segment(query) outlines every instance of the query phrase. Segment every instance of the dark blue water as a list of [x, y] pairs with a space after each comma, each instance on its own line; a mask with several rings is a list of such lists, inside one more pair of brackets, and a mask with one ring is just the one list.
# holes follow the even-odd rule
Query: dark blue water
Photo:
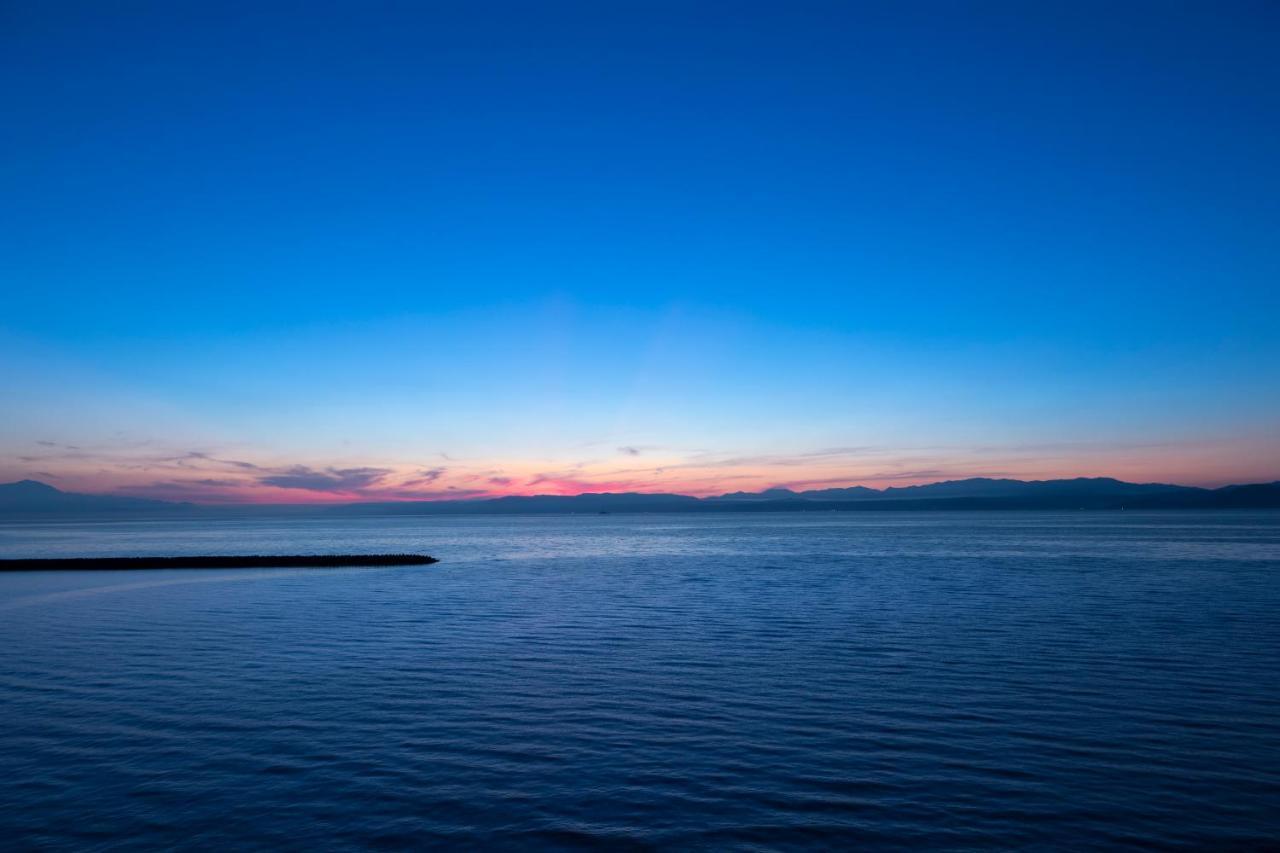
[[0, 555], [423, 550], [444, 560], [433, 567], [384, 569], [0, 574], [0, 846], [63, 848], [249, 847], [328, 848], [655, 846], [718, 848], [1253, 846], [1280, 844], [1280, 513], [832, 514], [482, 518], [0, 526]]

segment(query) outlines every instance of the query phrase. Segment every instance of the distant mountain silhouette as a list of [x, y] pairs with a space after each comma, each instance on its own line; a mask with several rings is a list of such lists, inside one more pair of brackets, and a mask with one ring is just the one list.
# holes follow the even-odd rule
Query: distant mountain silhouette
[[440, 501], [408, 501], [347, 504], [328, 507], [330, 512], [343, 514], [460, 514], [475, 513], [498, 514], [542, 513], [675, 512], [698, 511], [706, 503], [696, 497], [661, 493], [587, 493], [573, 496], [540, 495], [536, 496], [510, 496], [492, 499]]
[[871, 499], [880, 497], [882, 493], [878, 490], [862, 486], [831, 488], [817, 490], [809, 490], [799, 493], [799, 497], [806, 500], [835, 500], [839, 501]]
[[1129, 506], [1137, 508], [1269, 508], [1280, 507], [1280, 481], [1269, 483], [1232, 485], [1213, 490], [1200, 490], [1196, 489], [1145, 495], [1138, 500], [1130, 502]]
[[781, 500], [836, 501], [906, 500], [949, 498], [1003, 498], [1080, 495], [1117, 497], [1175, 492], [1204, 493], [1210, 490], [1166, 484], [1133, 484], [1110, 478], [1082, 478], [1040, 481], [1025, 481], [1010, 479], [972, 478], [968, 479], [902, 487], [891, 487], [881, 490], [858, 486], [797, 492], [782, 488], [769, 489], [758, 493], [735, 492], [709, 499], [719, 501], [750, 501]]
[[7, 484], [0, 484], [0, 513], [47, 513], [62, 514], [155, 511], [169, 511], [192, 506], [188, 504], [119, 496], [93, 495], [65, 492], [41, 482], [29, 479]]
[[1129, 483], [1110, 478], [1085, 478], [1034, 481], [1007, 479], [975, 478], [921, 485], [886, 488], [882, 493], [885, 498], [905, 499], [951, 497], [1009, 497], [1082, 495], [1123, 497], [1177, 492], [1190, 493], [1203, 493], [1209, 490], [1183, 486], [1153, 483], [1141, 484]]
[[789, 489], [781, 488], [773, 488], [755, 493], [750, 493], [741, 491], [708, 498], [705, 500], [714, 501], [754, 501], [752, 502], [771, 500], [796, 500], [801, 499], [800, 494]]
[[677, 494], [627, 493], [584, 494], [573, 496], [538, 496], [434, 502], [401, 502], [331, 506], [327, 511], [340, 514], [481, 514], [538, 513], [816, 511], [1035, 509], [1048, 510], [1150, 508], [1280, 508], [1280, 483], [1224, 487], [1216, 490], [1167, 484], [1134, 484], [1110, 478], [1082, 478], [1039, 481], [977, 478], [879, 490], [859, 486], [798, 492], [780, 487], [755, 493], [738, 492], [702, 499]]
[[0, 485], [0, 515], [73, 515], [187, 511], [200, 514], [260, 514], [278, 512], [347, 515], [396, 515], [685, 512], [941, 510], [1011, 510], [1280, 508], [1280, 482], [1236, 485], [1213, 489], [1154, 483], [1138, 484], [1107, 478], [1084, 478], [1038, 481], [976, 478], [878, 490], [860, 486], [797, 492], [779, 487], [756, 493], [737, 492], [703, 499], [684, 495], [661, 493], [592, 493], [570, 496], [543, 495], [444, 501], [371, 502], [321, 506], [264, 506], [208, 507], [138, 498], [68, 493], [32, 479]]
[[21, 503], [30, 504], [49, 504], [57, 502], [67, 495], [54, 487], [34, 480], [28, 479], [6, 484], [0, 484], [0, 505]]

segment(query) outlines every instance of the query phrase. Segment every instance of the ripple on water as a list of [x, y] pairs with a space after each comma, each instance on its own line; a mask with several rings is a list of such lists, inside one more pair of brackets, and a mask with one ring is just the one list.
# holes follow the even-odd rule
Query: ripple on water
[[18, 574], [0, 577], [0, 835], [18, 847], [375, 846], [798, 848], [844, 846], [1255, 846], [1280, 842], [1280, 580], [1280, 513], [874, 514], [824, 515], [761, 515], [244, 521], [194, 528], [178, 522], [0, 526], [0, 556], [306, 550], [429, 551], [445, 561], [434, 567], [377, 570]]

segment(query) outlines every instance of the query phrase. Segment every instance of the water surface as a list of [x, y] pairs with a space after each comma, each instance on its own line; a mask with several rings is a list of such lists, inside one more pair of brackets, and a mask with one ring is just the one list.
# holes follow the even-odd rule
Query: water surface
[[72, 849], [236, 846], [409, 848], [427, 845], [801, 848], [858, 845], [943, 848], [1175, 846], [1252, 847], [1280, 840], [1280, 513], [888, 513], [243, 520], [0, 525], [0, 556], [422, 551], [442, 559], [437, 566], [375, 569], [0, 573], [0, 844]]

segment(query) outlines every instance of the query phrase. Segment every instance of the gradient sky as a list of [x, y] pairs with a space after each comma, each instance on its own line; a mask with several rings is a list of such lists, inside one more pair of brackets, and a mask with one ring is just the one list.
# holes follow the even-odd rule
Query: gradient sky
[[300, 501], [622, 490], [710, 493], [772, 486], [895, 485], [977, 475], [1035, 478], [1092, 475], [1213, 485], [1280, 478], [1280, 5], [1261, 2], [1057, 3], [3, 3], [0, 14], [0, 481], [31, 477], [66, 489], [217, 501]]

